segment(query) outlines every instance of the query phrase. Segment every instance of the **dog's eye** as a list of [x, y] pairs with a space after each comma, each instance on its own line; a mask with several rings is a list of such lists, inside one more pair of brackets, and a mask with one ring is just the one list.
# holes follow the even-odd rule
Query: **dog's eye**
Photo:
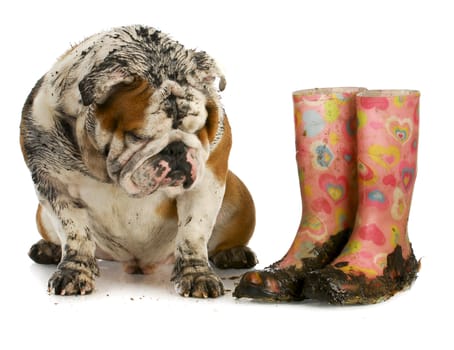
[[136, 133], [138, 132], [131, 131], [129, 131], [125, 133], [125, 139], [127, 142], [134, 143], [138, 143], [146, 141], [150, 139], [149, 137]]

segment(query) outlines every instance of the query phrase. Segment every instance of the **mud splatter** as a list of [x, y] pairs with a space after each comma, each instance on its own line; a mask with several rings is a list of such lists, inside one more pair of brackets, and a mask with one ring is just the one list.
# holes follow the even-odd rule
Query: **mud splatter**
[[346, 243], [352, 231], [351, 229], [346, 229], [332, 236], [325, 243], [315, 247], [313, 253], [314, 257], [306, 258], [301, 259], [303, 268], [297, 270], [294, 266], [284, 269], [277, 268], [279, 261], [264, 270], [254, 271], [249, 272], [243, 275], [232, 296], [239, 298], [244, 297], [258, 299], [265, 301], [298, 301], [303, 299], [302, 291], [305, 275], [310, 272], [320, 268], [331, 262], [340, 252]]
[[306, 299], [314, 299], [332, 304], [374, 304], [388, 299], [398, 292], [408, 288], [417, 277], [417, 273], [420, 267], [420, 261], [417, 261], [412, 250], [410, 256], [406, 259], [403, 258], [401, 246], [397, 246], [393, 252], [387, 256], [387, 266], [384, 270], [382, 275], [372, 279], [368, 279], [364, 274], [350, 275], [332, 266], [327, 266], [320, 270], [307, 274], [303, 289], [302, 297]]

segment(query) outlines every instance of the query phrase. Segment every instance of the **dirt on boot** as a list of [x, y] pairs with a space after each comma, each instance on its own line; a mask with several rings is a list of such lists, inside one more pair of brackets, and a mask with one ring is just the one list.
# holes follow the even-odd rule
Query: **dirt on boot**
[[[334, 266], [329, 265], [320, 270], [311, 272], [306, 276], [301, 297], [304, 299], [313, 299], [326, 302], [333, 304], [347, 305], [356, 304], [372, 304], [387, 300], [398, 292], [408, 288], [417, 277], [417, 273], [420, 267], [420, 261], [416, 260], [412, 248], [410, 256], [406, 259], [403, 258], [401, 246], [397, 246], [393, 252], [387, 256], [387, 267], [384, 269], [383, 274], [372, 279], [368, 278], [362, 273], [353, 275], [348, 274]], [[345, 262], [343, 267], [349, 264]]]
[[313, 257], [302, 258], [302, 268], [298, 269], [293, 266], [286, 268], [278, 268], [279, 261], [263, 270], [252, 271], [244, 274], [241, 278], [232, 295], [237, 298], [251, 298], [266, 301], [298, 301], [304, 299], [302, 291], [306, 274], [322, 267], [330, 263], [340, 252], [348, 240], [352, 230], [346, 229], [330, 237], [328, 241], [321, 245], [315, 247], [313, 251]]

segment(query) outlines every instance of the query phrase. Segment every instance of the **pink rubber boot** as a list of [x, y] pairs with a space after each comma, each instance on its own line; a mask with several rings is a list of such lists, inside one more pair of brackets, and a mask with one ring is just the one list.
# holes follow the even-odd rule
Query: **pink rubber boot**
[[410, 286], [416, 277], [419, 265], [414, 256], [407, 232], [407, 223], [416, 173], [419, 115], [419, 92], [406, 90], [364, 91], [357, 95], [358, 121], [357, 141], [358, 153], [357, 157], [359, 190], [359, 203], [354, 230], [344, 249], [332, 263], [321, 270], [310, 273], [305, 281], [303, 294], [307, 298], [322, 300], [335, 304], [368, 304], [386, 300], [397, 292]]
[[346, 243], [352, 230], [356, 213], [357, 198], [356, 163], [356, 119], [355, 94], [365, 89], [355, 88], [330, 88], [297, 91], [293, 95], [296, 138], [296, 158], [299, 172], [303, 211], [300, 225], [290, 249], [282, 259], [263, 270], [253, 271], [244, 274], [234, 292], [234, 297], [247, 297], [256, 299], [289, 301], [301, 299], [302, 282], [306, 273], [321, 268], [333, 260], [340, 252]]

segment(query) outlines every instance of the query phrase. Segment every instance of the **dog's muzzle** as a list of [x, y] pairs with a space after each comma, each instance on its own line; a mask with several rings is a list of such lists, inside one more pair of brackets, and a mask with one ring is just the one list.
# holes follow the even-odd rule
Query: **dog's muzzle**
[[160, 152], [156, 155], [144, 161], [141, 166], [136, 169], [131, 175], [130, 179], [138, 191], [137, 195], [144, 195], [149, 194], [155, 191], [160, 187], [165, 186], [176, 187], [181, 186], [185, 189], [190, 188], [196, 179], [197, 173], [197, 162], [195, 156], [195, 150], [188, 147], [181, 141], [177, 141], [169, 144]]

